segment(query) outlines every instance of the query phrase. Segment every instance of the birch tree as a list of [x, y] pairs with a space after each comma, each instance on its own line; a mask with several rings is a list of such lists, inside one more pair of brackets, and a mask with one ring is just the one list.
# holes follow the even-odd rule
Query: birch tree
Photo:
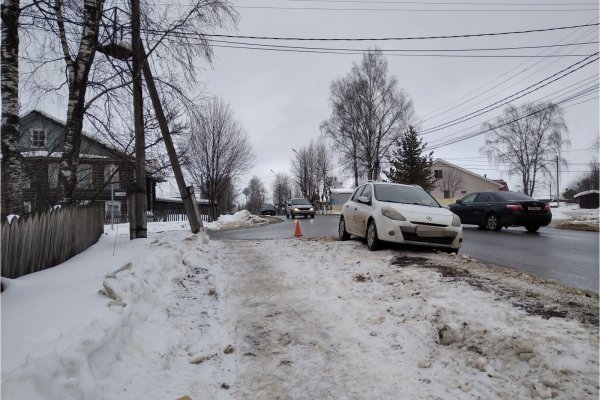
[[1, 19], [2, 23], [1, 34], [1, 95], [2, 99], [1, 150], [3, 166], [1, 179], [2, 185], [1, 191], [2, 203], [2, 218], [8, 214], [21, 214], [23, 210], [23, 204], [21, 180], [21, 167], [19, 143], [20, 138], [19, 129], [19, 42], [18, 27], [20, 11], [20, 0], [4, 0], [1, 6]]
[[332, 113], [329, 119], [321, 125], [322, 130], [332, 141], [337, 149], [341, 151], [346, 162], [352, 165], [356, 185], [357, 186], [361, 168], [368, 179], [377, 179], [380, 174], [380, 162], [389, 155], [390, 148], [406, 129], [413, 118], [413, 109], [412, 102], [408, 96], [399, 86], [396, 78], [389, 75], [387, 61], [380, 50], [374, 49], [364, 53], [360, 63], [355, 63], [347, 76], [332, 83], [330, 97]]
[[552, 103], [529, 103], [519, 107], [509, 105], [504, 109], [504, 114], [492, 123], [486, 123], [481, 127], [487, 131], [485, 143], [480, 150], [490, 161], [505, 168], [508, 174], [520, 176], [524, 194], [532, 196], [535, 190], [538, 178], [550, 176], [557, 159], [565, 166], [566, 162], [561, 156], [562, 147], [569, 146], [568, 131], [564, 118], [562, 109], [557, 105]]

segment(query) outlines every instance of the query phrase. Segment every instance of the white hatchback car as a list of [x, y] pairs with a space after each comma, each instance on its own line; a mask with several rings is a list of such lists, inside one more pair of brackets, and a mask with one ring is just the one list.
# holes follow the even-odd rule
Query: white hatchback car
[[459, 217], [448, 209], [443, 207], [428, 193], [421, 188], [416, 186], [391, 183], [373, 182], [369, 181], [356, 189], [349, 200], [344, 204], [338, 230], [340, 240], [347, 240], [352, 234], [366, 239], [369, 250], [377, 250], [380, 246], [380, 241], [430, 246], [457, 253], [461, 246], [463, 238], [462, 225]]

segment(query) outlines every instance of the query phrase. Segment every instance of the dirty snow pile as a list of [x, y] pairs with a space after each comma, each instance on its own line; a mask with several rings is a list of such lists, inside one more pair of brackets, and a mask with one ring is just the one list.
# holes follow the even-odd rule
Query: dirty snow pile
[[589, 227], [598, 230], [599, 222], [599, 209], [580, 209], [578, 204], [573, 204], [561, 203], [561, 206], [556, 208], [552, 208], [552, 225], [559, 227], [575, 227], [573, 228], [582, 227], [582, 228]]
[[196, 399], [359, 399], [598, 398], [598, 295], [546, 282], [512, 270], [486, 267], [466, 257], [439, 254], [391, 251], [369, 252], [361, 242], [293, 239], [265, 241], [210, 241], [204, 233], [194, 235], [185, 230], [150, 233], [148, 239], [129, 241], [127, 235], [111, 231], [87, 251], [54, 268], [10, 281], [2, 297], [2, 399], [137, 399], [141, 398], [176, 399], [186, 395]]

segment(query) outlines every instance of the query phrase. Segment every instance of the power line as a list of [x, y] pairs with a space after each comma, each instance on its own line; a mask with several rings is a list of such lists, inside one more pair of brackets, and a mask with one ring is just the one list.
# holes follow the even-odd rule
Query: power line
[[566, 8], [550, 9], [504, 9], [500, 8], [496, 9], [457, 9], [453, 8], [449, 9], [435, 9], [395, 8], [352, 8], [330, 7], [317, 7], [313, 6], [309, 7], [296, 7], [274, 6], [233, 6], [233, 8], [240, 9], [260, 9], [283, 10], [306, 11], [362, 11], [370, 12], [370, 11], [401, 12], [577, 12], [598, 11], [598, 8], [584, 8], [570, 9]]
[[[477, 55], [469, 54], [436, 54], [386, 53], [387, 56], [404, 57], [429, 57], [452, 58], [530, 58], [534, 57], [543, 58], [554, 58], [558, 57], [563, 58], [563, 55], [527, 55], [505, 54], [497, 54], [489, 55], [481, 54]], [[213, 45], [213, 47], [220, 48], [240, 49], [266, 51], [285, 52], [300, 53], [323, 54], [354, 55], [361, 55], [365, 52], [359, 51], [339, 51], [317, 50], [308, 50], [284, 48], [255, 47], [245, 46]], [[586, 54], [572, 54], [567, 57], [581, 57], [586, 56]]]
[[[598, 44], [600, 41], [591, 41], [587, 42], [582, 42], [563, 44], [542, 45], [534, 46], [499, 47], [495, 48], [474, 48], [452, 49], [378, 49], [378, 51], [387, 52], [462, 52], [485, 51], [517, 50], [528, 49], [563, 47], [592, 44]], [[347, 51], [356, 51], [363, 52], [370, 51], [367, 49], [337, 48], [321, 47], [307, 47], [299, 46], [277, 45], [253, 43], [211, 39], [209, 39], [210, 42], [217, 43], [222, 43], [264, 47], [311, 50]]]
[[594, 2], [580, 3], [524, 3], [514, 2], [510, 3], [504, 2], [491, 2], [487, 3], [479, 2], [439, 2], [417, 1], [374, 1], [352, 0], [285, 0], [289, 2], [324, 3], [355, 3], [378, 4], [412, 4], [435, 5], [477, 5], [494, 6], [498, 5], [519, 6], [577, 6], [598, 5]]
[[[488, 95], [490, 90], [492, 90], [500, 86], [516, 77], [520, 74], [545, 61], [537, 59], [531, 66], [525, 68], [517, 73], [512, 75], [508, 78], [501, 81], [477, 95], [469, 98], [468, 97], [482, 89], [498, 81], [502, 78], [528, 63], [530, 60], [524, 61], [515, 67], [502, 74], [498, 77], [480, 86], [455, 100], [448, 103], [443, 106], [439, 107], [425, 116], [421, 123], [430, 120], [447, 113], [459, 107], [464, 104], [471, 102], [485, 94]], [[577, 36], [574, 40], [580, 40], [597, 30], [595, 26], [586, 33]], [[559, 44], [576, 33], [574, 30], [556, 43]], [[558, 61], [556, 60], [540, 70], [535, 72], [539, 72]], [[597, 16], [588, 22], [590, 23], [598, 19]], [[508, 88], [513, 86], [526, 78], [512, 84]], [[556, 54], [562, 49], [558, 49], [553, 53]], [[449, 106], [458, 102], [461, 101], [460, 103], [450, 107]], [[537, 54], [541, 54], [545, 51], [542, 51]], [[527, 76], [528, 77], [534, 74], [533, 73]], [[507, 89], [507, 87], [503, 87], [503, 89]], [[466, 100], [460, 101], [466, 98]], [[445, 111], [440, 111], [445, 109]]]
[[[589, 86], [589, 82], [588, 81], [593, 79], [596, 80], [599, 74], [594, 74], [596, 75], [591, 76], [562, 88], [554, 92], [548, 94], [537, 99], [538, 102], [551, 96], [559, 93], [564, 92], [561, 94], [565, 95], [570, 93], [581, 89], [588, 85], [583, 91], [594, 90], [598, 89], [598, 84], [593, 85]], [[459, 133], [469, 129], [471, 129], [481, 125], [481, 123], [476, 124], [462, 129]], [[454, 133], [445, 135], [444, 139], [455, 136], [458, 133]], [[558, 97], [554, 97], [546, 101], [552, 102]], [[496, 118], [492, 118], [482, 122], [490, 122]], [[432, 141], [435, 142], [441, 139], [437, 139]], [[579, 85], [584, 82], [586, 83]]]
[[[598, 60], [598, 58], [596, 58], [583, 64], [571, 71], [564, 73], [563, 75], [549, 81], [548, 80], [576, 66], [599, 54], [599, 52], [596, 52], [558, 72], [532, 85], [513, 94], [475, 111], [467, 114], [461, 117], [433, 127], [423, 130], [421, 134], [431, 133], [466, 121], [498, 108], [510, 102], [523, 97], [569, 75], [594, 62]], [[530, 89], [533, 89], [517, 97], [514, 96]], [[545, 81], [548, 81], [544, 85], [538, 86]]]
[[[426, 148], [427, 151], [443, 147], [463, 141], [484, 134], [493, 130], [499, 128], [528, 117], [543, 111], [548, 108], [546, 107], [529, 114], [496, 126], [491, 129], [466, 134], [462, 136], [449, 141], [437, 144]], [[564, 107], [566, 108], [584, 103], [599, 98], [596, 96], [581, 102]], [[562, 104], [574, 99], [570, 98], [556, 103], [554, 104]]]
[[[500, 32], [490, 33], [465, 34], [457, 35], [418, 36], [410, 37], [394, 37], [372, 38], [319, 38], [285, 37], [258, 36], [240, 35], [208, 34], [203, 36], [209, 37], [216, 37], [240, 39], [274, 40], [315, 41], [380, 41], [403, 40], [418, 40], [441, 39], [467, 38], [472, 37], [499, 36], [517, 34], [524, 34], [540, 32], [545, 32], [572, 29], [591, 26], [598, 26], [600, 23], [587, 23], [589, 24], [576, 25], [550, 28]], [[156, 31], [158, 33], [164, 33], [166, 32]]]

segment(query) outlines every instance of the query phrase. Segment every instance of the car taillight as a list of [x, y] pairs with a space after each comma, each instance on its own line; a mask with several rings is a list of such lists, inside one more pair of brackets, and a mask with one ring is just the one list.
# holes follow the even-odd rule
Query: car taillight
[[545, 205], [543, 210], [546, 211], [550, 211], [551, 209], [551, 208], [549, 204], [547, 204]]
[[524, 210], [522, 206], [521, 205], [509, 204], [510, 205], [506, 205], [506, 208], [512, 211], [522, 211]]

